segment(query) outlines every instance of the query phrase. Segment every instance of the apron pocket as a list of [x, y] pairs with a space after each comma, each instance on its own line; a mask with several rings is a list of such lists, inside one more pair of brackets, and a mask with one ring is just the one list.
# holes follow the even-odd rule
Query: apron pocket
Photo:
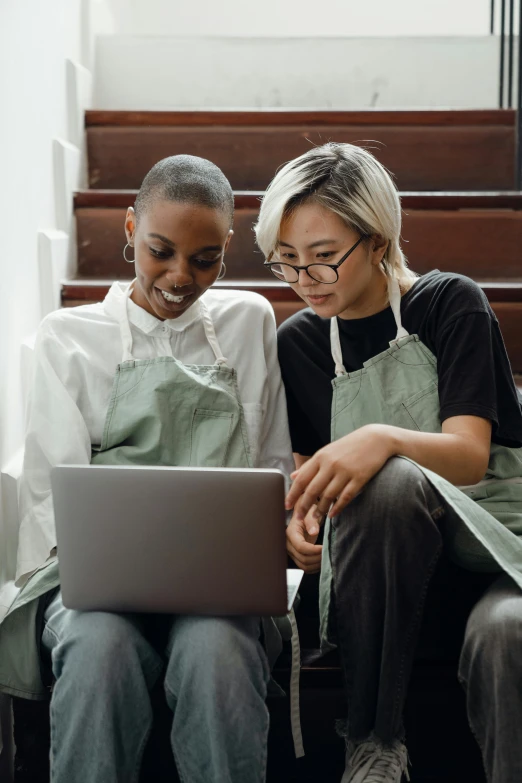
[[441, 432], [440, 411], [440, 406], [437, 383], [433, 382], [426, 388], [414, 394], [402, 403], [403, 407], [412, 421], [412, 429], [416, 429], [423, 432]]
[[195, 409], [191, 429], [191, 438], [189, 466], [200, 467], [223, 467], [225, 462], [234, 422], [234, 414], [230, 412], [204, 409]]

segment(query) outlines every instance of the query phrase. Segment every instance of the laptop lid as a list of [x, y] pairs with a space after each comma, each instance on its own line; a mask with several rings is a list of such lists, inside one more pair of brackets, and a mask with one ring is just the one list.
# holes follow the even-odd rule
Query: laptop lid
[[219, 615], [228, 614], [282, 615], [287, 611], [284, 487], [284, 475], [276, 470], [130, 466], [68, 466], [54, 467], [51, 478], [53, 494], [62, 595], [65, 607], [84, 610], [159, 612]]

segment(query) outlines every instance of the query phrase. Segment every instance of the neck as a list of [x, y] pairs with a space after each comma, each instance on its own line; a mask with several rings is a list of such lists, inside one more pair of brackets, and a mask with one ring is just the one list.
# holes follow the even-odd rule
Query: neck
[[339, 314], [339, 318], [346, 320], [352, 320], [366, 318], [384, 310], [389, 306], [388, 287], [388, 279], [382, 268], [378, 267], [372, 277], [371, 281], [356, 301], [355, 301], [345, 310]]

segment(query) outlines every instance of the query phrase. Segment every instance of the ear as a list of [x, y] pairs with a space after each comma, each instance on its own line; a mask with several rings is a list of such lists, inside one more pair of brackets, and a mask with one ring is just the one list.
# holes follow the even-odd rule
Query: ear
[[376, 267], [380, 264], [388, 248], [389, 244], [389, 240], [384, 239], [381, 235], [376, 234], [371, 237], [372, 242], [371, 247], [372, 258], [372, 262]]
[[125, 231], [128, 243], [132, 246], [134, 241], [134, 237], [136, 228], [136, 219], [135, 212], [133, 207], [129, 207], [126, 214], [125, 225]]
[[226, 252], [227, 251], [231, 240], [234, 234], [234, 230], [230, 229], [226, 240], [224, 248], [224, 252]]

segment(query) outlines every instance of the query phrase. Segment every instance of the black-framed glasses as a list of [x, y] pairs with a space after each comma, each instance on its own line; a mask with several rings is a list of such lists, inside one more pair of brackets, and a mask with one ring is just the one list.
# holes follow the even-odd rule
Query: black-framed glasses
[[264, 266], [270, 270], [275, 277], [287, 283], [295, 283], [299, 281], [299, 273], [304, 270], [311, 278], [317, 282], [328, 284], [333, 284], [337, 282], [339, 278], [338, 269], [351, 254], [367, 236], [363, 234], [358, 240], [345, 254], [336, 264], [319, 263], [315, 262], [311, 264], [300, 266], [279, 262], [271, 262], [270, 260], [274, 254], [273, 250], [268, 259], [264, 262]]

